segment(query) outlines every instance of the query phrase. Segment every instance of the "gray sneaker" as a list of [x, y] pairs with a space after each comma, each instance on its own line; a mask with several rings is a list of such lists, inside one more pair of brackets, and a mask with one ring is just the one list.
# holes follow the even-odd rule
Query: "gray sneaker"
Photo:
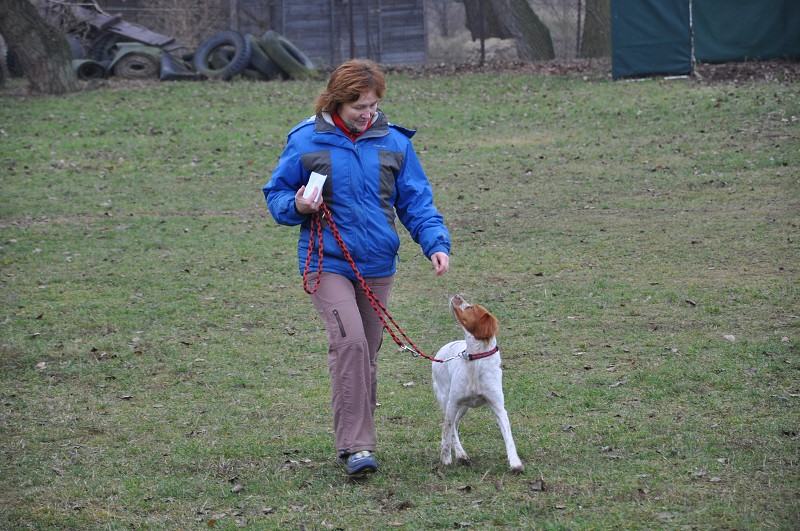
[[361, 451], [347, 455], [340, 455], [338, 459], [339, 463], [344, 465], [348, 476], [354, 477], [358, 477], [373, 473], [377, 471], [378, 467], [377, 463], [370, 451]]

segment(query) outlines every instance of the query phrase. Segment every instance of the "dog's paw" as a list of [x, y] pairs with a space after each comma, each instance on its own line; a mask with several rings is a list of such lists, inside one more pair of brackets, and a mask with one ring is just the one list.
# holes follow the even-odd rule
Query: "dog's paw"
[[465, 456], [461, 457], [457, 457], [459, 458], [457, 460], [459, 465], [467, 467], [471, 466], [471, 461], [469, 457]]
[[444, 466], [450, 466], [452, 463], [452, 455], [449, 451], [447, 452], [442, 452], [440, 455], [440, 464]]
[[521, 474], [523, 473], [525, 469], [524, 465], [520, 463], [520, 464], [513, 466], [510, 467], [510, 469], [513, 474]]

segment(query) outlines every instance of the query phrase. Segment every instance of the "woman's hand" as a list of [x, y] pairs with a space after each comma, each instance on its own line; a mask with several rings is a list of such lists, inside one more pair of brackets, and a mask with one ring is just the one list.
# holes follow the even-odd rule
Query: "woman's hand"
[[[302, 198], [305, 190], [305, 186], [302, 186], [297, 192], [295, 196], [295, 207], [298, 213], [305, 215], [309, 215], [318, 212], [323, 202], [319, 189], [316, 187], [311, 195], [307, 198]], [[315, 201], [314, 199], [319, 193], [319, 199]]]
[[436, 276], [440, 276], [444, 274], [448, 271], [449, 267], [449, 257], [446, 253], [442, 252], [435, 252], [431, 257], [431, 261], [433, 265], [435, 272]]

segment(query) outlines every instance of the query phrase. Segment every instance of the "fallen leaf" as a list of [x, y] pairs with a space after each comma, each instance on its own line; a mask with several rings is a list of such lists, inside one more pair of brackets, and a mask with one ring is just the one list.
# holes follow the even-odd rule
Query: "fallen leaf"
[[733, 342], [737, 339], [736, 338], [734, 335], [726, 334], [727, 335], [723, 335], [723, 338], [729, 341]]
[[231, 490], [232, 493], [238, 493], [244, 489], [244, 486], [241, 484], [236, 484]]

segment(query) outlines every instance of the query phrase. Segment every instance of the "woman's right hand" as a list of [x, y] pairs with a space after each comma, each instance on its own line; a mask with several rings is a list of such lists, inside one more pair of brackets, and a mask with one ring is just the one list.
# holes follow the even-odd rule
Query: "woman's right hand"
[[[317, 187], [315, 187], [314, 191], [308, 198], [304, 198], [303, 195], [305, 190], [305, 186], [302, 186], [297, 192], [295, 196], [295, 207], [298, 213], [305, 215], [309, 215], [318, 212], [323, 202], [322, 197]], [[313, 198], [317, 196], [319, 193], [319, 198], [315, 201]]]

